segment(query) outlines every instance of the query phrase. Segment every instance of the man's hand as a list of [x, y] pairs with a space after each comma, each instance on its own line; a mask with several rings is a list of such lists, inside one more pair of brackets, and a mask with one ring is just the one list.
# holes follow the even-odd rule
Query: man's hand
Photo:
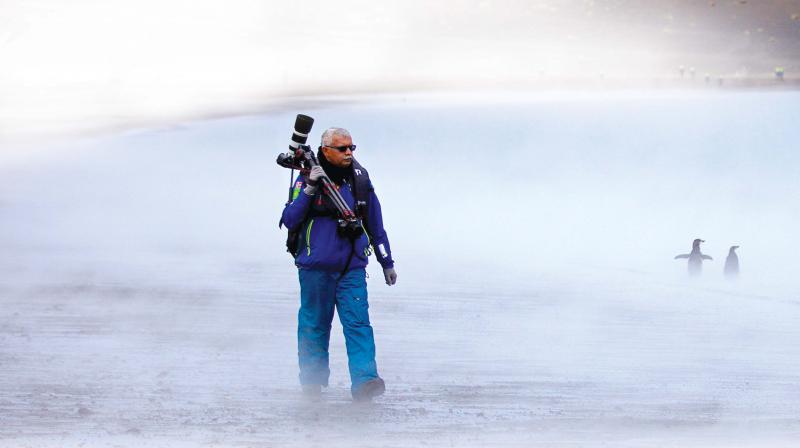
[[321, 166], [317, 165], [317, 166], [312, 167], [309, 173], [306, 178], [306, 186], [304, 191], [307, 195], [312, 196], [316, 193], [317, 187], [318, 182], [322, 175], [324, 175], [324, 171]]
[[322, 167], [317, 165], [312, 167], [306, 179], [307, 184], [312, 186], [316, 186], [321, 176], [324, 175], [324, 171]]
[[383, 270], [385, 278], [386, 284], [390, 286], [395, 284], [397, 279], [397, 274], [394, 268], [384, 268]]

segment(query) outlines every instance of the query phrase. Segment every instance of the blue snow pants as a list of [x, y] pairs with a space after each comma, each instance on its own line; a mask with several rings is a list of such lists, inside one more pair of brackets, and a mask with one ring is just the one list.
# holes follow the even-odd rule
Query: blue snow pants
[[298, 352], [301, 384], [318, 384], [327, 386], [330, 372], [329, 367], [329, 344], [331, 325], [335, 308], [338, 313], [345, 337], [352, 391], [357, 390], [363, 383], [378, 377], [375, 355], [373, 330], [369, 322], [366, 277], [366, 272], [364, 268], [348, 270], [343, 276], [340, 272], [331, 272], [299, 268], [299, 277], [301, 292], [301, 305], [298, 316]]

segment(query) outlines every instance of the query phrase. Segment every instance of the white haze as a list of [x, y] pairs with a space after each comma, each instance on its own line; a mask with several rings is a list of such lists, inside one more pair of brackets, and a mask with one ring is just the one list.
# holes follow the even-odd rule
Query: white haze
[[[0, 145], [7, 141], [143, 126], [179, 119], [226, 115], [279, 107], [295, 96], [335, 93], [398, 92], [469, 88], [504, 89], [560, 86], [602, 87], [639, 86], [679, 79], [678, 66], [696, 69], [696, 85], [704, 76], [770, 79], [775, 66], [785, 66], [787, 81], [796, 78], [798, 1], [710, 2], [549, 0], [453, 0], [433, 2], [418, 0], [369, 1], [365, 0], [288, 2], [268, 0], [193, 1], [175, 0], [78, 0], [2, 0], [0, 10]], [[0, 146], [0, 158], [8, 150]]]
[[[439, 446], [789, 446], [797, 435], [800, 300], [797, 275], [798, 167], [797, 93], [634, 93], [606, 94], [388, 96], [314, 106], [283, 113], [199, 122], [64, 144], [0, 167], [0, 446], [122, 445], [305, 446], [417, 446], [424, 442]], [[358, 147], [356, 156], [370, 171], [384, 207], [384, 217], [397, 262], [398, 285], [386, 288], [374, 259], [369, 267], [371, 314], [377, 337], [379, 367], [388, 384], [387, 395], [368, 408], [349, 404], [345, 353], [339, 325], [335, 322], [331, 348], [332, 382], [321, 404], [303, 404], [297, 387], [294, 331], [298, 289], [295, 269], [283, 248], [284, 233], [276, 226], [287, 192], [289, 172], [273, 162], [286, 145], [297, 112], [314, 115], [313, 142], [328, 125], [348, 127]], [[688, 251], [694, 238], [705, 238], [704, 251], [714, 257], [699, 280], [688, 280], [685, 263], [672, 258]], [[724, 282], [721, 270], [729, 245], [740, 245], [742, 275], [738, 282]]]

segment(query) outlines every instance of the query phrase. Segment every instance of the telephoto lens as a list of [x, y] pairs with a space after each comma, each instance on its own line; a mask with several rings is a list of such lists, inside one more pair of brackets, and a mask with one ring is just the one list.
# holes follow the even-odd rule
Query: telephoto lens
[[290, 147], [291, 151], [296, 151], [300, 145], [304, 145], [306, 142], [310, 131], [314, 122], [314, 118], [302, 114], [298, 114], [295, 122], [293, 134], [291, 138]]

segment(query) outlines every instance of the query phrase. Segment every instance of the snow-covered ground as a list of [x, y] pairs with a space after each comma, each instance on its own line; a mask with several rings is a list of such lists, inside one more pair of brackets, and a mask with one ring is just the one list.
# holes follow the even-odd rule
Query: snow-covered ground
[[[625, 93], [608, 94], [388, 96], [371, 102], [341, 103], [278, 114], [199, 122], [59, 144], [26, 156], [5, 159], [0, 167], [0, 446], [560, 446], [792, 446], [800, 436], [800, 291], [796, 225], [799, 219], [798, 93]], [[277, 223], [290, 175], [273, 161], [285, 149], [297, 111], [315, 116], [314, 143], [326, 126], [349, 127], [358, 146], [356, 155], [373, 176], [397, 262], [398, 285], [387, 288], [375, 262], [370, 267], [370, 300], [381, 374], [387, 379], [387, 394], [369, 406], [351, 404], [343, 338], [335, 319], [331, 350], [332, 382], [321, 403], [303, 402], [297, 383], [295, 332], [298, 284]], [[687, 279], [685, 262], [671, 258], [689, 250], [692, 238], [705, 238], [704, 251], [714, 257], [700, 279]], [[739, 244], [743, 276], [737, 282], [722, 281], [722, 265], [729, 245]]]

